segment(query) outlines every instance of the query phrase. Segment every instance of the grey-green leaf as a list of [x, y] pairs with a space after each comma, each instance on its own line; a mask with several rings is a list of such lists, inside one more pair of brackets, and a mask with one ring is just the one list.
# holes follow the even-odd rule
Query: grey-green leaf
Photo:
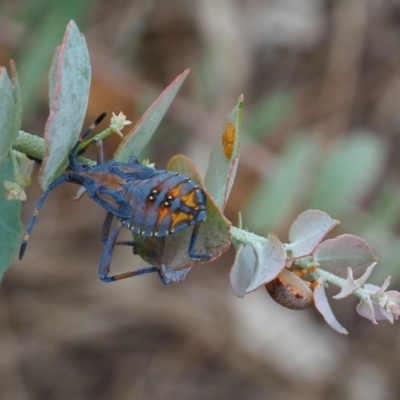
[[244, 217], [244, 221], [254, 230], [259, 232], [272, 231], [279, 229], [279, 227], [288, 222], [299, 203], [305, 195], [307, 188], [307, 179], [313, 165], [313, 155], [315, 151], [315, 147], [313, 139], [309, 136], [299, 134], [292, 139], [286, 146], [270, 177], [263, 180], [255, 191], [247, 207]]
[[289, 239], [290, 243], [286, 245], [286, 249], [291, 258], [297, 258], [306, 256], [311, 254], [316, 247], [323, 239], [328, 232], [340, 222], [330, 218], [328, 214], [318, 210], [307, 210], [299, 215], [291, 226], [289, 233]]
[[50, 113], [45, 128], [45, 139], [46, 145], [45, 154], [40, 172], [40, 180], [41, 186], [45, 190], [48, 186], [66, 167], [68, 163], [68, 154], [78, 139], [85, 116], [88, 100], [91, 77], [91, 72], [89, 56], [85, 39], [72, 20], [68, 25], [61, 45], [57, 48], [49, 74]]
[[325, 156], [320, 169], [319, 175], [316, 180], [314, 192], [311, 199], [311, 208], [315, 208], [322, 209], [332, 215], [339, 216], [342, 212], [350, 209], [362, 199], [379, 176], [383, 168], [386, 155], [386, 150], [383, 142], [373, 135], [364, 132], [352, 135], [339, 141]]
[[0, 168], [0, 249], [0, 280], [10, 265], [13, 258], [19, 246], [21, 233], [22, 233], [22, 225], [20, 219], [20, 214], [21, 202], [17, 200], [10, 201], [6, 199], [4, 191], [4, 181], [14, 181], [14, 177], [12, 165], [9, 157], [5, 157]]
[[318, 279], [319, 286], [315, 287], [314, 293], [314, 297], [315, 305], [317, 309], [322, 315], [328, 325], [339, 333], [347, 335], [348, 333], [346, 329], [338, 322], [335, 316], [332, 311], [326, 296], [324, 285], [325, 282], [323, 278]]
[[264, 140], [273, 133], [276, 128], [289, 116], [294, 107], [294, 97], [292, 93], [279, 90], [272, 94], [268, 94], [265, 98], [258, 102], [256, 107], [246, 120], [245, 126], [245, 130], [248, 135], [256, 139], [260, 139]]
[[151, 138], [159, 125], [161, 121], [176, 95], [179, 89], [189, 73], [188, 68], [176, 78], [160, 95], [149, 108], [127, 135], [121, 143], [114, 156], [114, 160], [121, 162], [127, 162], [132, 155], [139, 155]]
[[229, 114], [226, 120], [223, 128], [214, 145], [210, 156], [209, 163], [205, 178], [205, 185], [211, 196], [217, 205], [223, 210], [228, 199], [234, 180], [239, 159], [240, 147], [240, 133], [243, 99], [241, 94], [236, 105]]
[[11, 148], [12, 143], [17, 136], [21, 126], [22, 110], [21, 96], [15, 66], [11, 60], [11, 65], [12, 79], [9, 78], [5, 67], [0, 67], [0, 167], [2, 162], [7, 156]]

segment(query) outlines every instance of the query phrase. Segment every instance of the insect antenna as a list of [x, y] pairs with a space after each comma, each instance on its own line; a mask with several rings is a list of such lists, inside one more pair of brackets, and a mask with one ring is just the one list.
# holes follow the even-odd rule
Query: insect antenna
[[44, 192], [39, 201], [30, 220], [20, 248], [19, 257], [20, 261], [23, 258], [28, 242], [30, 235], [39, 212], [51, 190], [52, 190], [57, 186], [64, 182], [70, 181], [69, 175], [67, 174], [63, 175], [57, 179], [51, 184], [49, 186], [45, 192]]
[[[96, 126], [100, 124], [107, 114], [107, 112], [103, 112], [102, 114], [98, 116], [92, 124], [83, 132], [74, 146], [71, 151], [71, 155], [74, 157], [76, 156], [78, 152], [77, 150], [80, 144], [83, 143], [84, 139], [91, 133]], [[83, 149], [78, 153], [81, 154], [87, 149]]]

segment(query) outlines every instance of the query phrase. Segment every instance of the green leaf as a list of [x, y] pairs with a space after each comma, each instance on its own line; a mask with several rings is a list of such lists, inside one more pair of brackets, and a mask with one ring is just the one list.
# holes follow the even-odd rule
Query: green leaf
[[154, 102], [131, 130], [125, 137], [114, 155], [114, 160], [121, 162], [127, 162], [132, 155], [139, 155], [150, 140], [176, 95], [179, 89], [189, 73], [188, 68], [176, 78], [160, 95]]
[[10, 158], [6, 156], [0, 168], [0, 238], [0, 280], [4, 273], [10, 265], [13, 258], [19, 246], [22, 229], [22, 225], [20, 219], [21, 202], [17, 200], [10, 201], [6, 200], [4, 190], [4, 185], [3, 183], [5, 180], [13, 182], [14, 178], [13, 170]]
[[17, 136], [21, 126], [22, 108], [20, 92], [17, 75], [14, 63], [11, 60], [10, 65], [11, 65], [12, 79], [9, 78], [5, 67], [0, 67], [0, 167], [2, 162], [7, 156], [11, 148], [13, 142]]
[[45, 139], [46, 145], [45, 154], [40, 171], [39, 178], [43, 191], [59, 175], [64, 171], [68, 164], [68, 154], [78, 139], [85, 116], [88, 100], [91, 77], [90, 61], [87, 46], [84, 38], [72, 20], [68, 25], [61, 45], [57, 48], [49, 74], [50, 113], [45, 128]]
[[307, 187], [307, 181], [312, 165], [315, 148], [314, 142], [310, 136], [302, 135], [297, 135], [287, 144], [270, 177], [263, 180], [255, 191], [244, 214], [244, 220], [253, 230], [261, 232], [278, 230], [282, 224], [287, 223], [298, 204], [300, 200], [304, 197], [304, 193]]
[[269, 94], [250, 115], [246, 120], [247, 121], [245, 130], [252, 138], [264, 139], [286, 119], [291, 112], [294, 106], [294, 102], [292, 94], [282, 91], [277, 91], [271, 95]]
[[397, 182], [389, 181], [385, 181], [380, 191], [374, 196], [373, 203], [368, 213], [368, 220], [363, 224], [367, 225], [371, 225], [372, 229], [375, 230], [379, 227], [389, 232], [389, 230], [396, 230], [397, 225], [400, 218], [400, 209], [399, 204], [400, 192], [400, 188]]
[[380, 175], [383, 167], [386, 156], [386, 150], [381, 140], [371, 134], [359, 133], [338, 141], [328, 153], [324, 157], [324, 161], [319, 170], [319, 175], [316, 179], [314, 191], [311, 200], [311, 207], [325, 210], [332, 215], [340, 216], [344, 211], [348, 211], [363, 198]]
[[242, 115], [243, 95], [241, 95], [238, 100], [237, 104], [229, 114], [227, 118], [222, 131], [213, 147], [212, 151], [210, 155], [209, 163], [205, 178], [205, 185], [211, 196], [214, 200], [217, 206], [224, 209], [230, 193], [234, 180], [239, 159], [240, 147], [241, 142], [240, 137], [241, 119]]
[[18, 18], [19, 23], [24, 27], [24, 36], [27, 42], [20, 49], [17, 60], [24, 112], [31, 115], [37, 110], [41, 103], [38, 99], [41, 98], [42, 89], [46, 79], [46, 71], [54, 53], [54, 49], [57, 45], [70, 19], [73, 18], [78, 24], [83, 23], [88, 15], [92, 14], [93, 6], [91, 1], [74, 0], [50, 2], [39, 0], [41, 1], [26, 2], [23, 7], [19, 7], [19, 11], [23, 11]]

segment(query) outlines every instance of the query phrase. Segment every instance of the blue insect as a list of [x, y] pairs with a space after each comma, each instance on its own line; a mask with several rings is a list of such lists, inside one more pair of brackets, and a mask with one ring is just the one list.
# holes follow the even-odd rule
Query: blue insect
[[[110, 267], [113, 249], [116, 244], [127, 244], [134, 247], [134, 242], [117, 242], [118, 234], [123, 226], [135, 233], [147, 237], [165, 237], [189, 227], [193, 226], [188, 252], [190, 258], [198, 260], [208, 260], [211, 256], [207, 254], [196, 254], [195, 250], [200, 224], [206, 219], [206, 197], [203, 191], [188, 177], [180, 173], [164, 170], [157, 170], [140, 164], [136, 156], [132, 156], [127, 163], [112, 161], [104, 162], [102, 140], [96, 140], [98, 165], [92, 166], [81, 164], [76, 159], [83, 151], [78, 151], [79, 146], [88, 135], [105, 117], [107, 113], [103, 113], [81, 136], [70, 152], [69, 159], [69, 167], [67, 172], [51, 183], [40, 199], [29, 223], [20, 248], [19, 259], [23, 258], [29, 238], [38, 214], [49, 193], [59, 185], [65, 182], [72, 182], [83, 186], [90, 197], [102, 206], [107, 212], [102, 231], [102, 239], [104, 246], [98, 273], [100, 279], [105, 282], [110, 282], [157, 271], [164, 283], [169, 283], [163, 278], [163, 274], [158, 266], [151, 266], [137, 270], [110, 275]], [[118, 218], [118, 224], [111, 230], [113, 217]]]

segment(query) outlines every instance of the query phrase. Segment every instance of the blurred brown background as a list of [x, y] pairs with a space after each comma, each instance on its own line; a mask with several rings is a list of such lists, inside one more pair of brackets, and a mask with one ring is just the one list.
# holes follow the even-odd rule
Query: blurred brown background
[[[16, 60], [24, 102], [23, 130], [42, 136], [48, 111], [47, 74], [53, 50], [61, 40], [66, 24], [73, 18], [86, 38], [91, 56], [93, 79], [87, 118], [87, 125], [104, 110], [124, 113], [135, 122], [166, 85], [187, 67], [192, 71], [144, 155], [162, 168], [171, 156], [180, 152], [190, 157], [203, 173], [206, 169], [209, 152], [227, 114], [241, 93], [245, 95], [242, 156], [237, 179], [225, 214], [236, 224], [238, 211], [244, 211], [244, 222], [250, 230], [265, 235], [272, 230], [286, 241], [287, 230], [296, 215], [310, 207], [321, 208], [343, 223], [334, 233], [355, 233], [367, 239], [381, 261], [373, 282], [380, 284], [386, 275], [393, 275], [392, 288], [400, 289], [399, 191], [400, 71], [400, 0], [267, 0], [213, 0], [49, 1], [2, 1], [0, 5], [0, 65], [8, 65], [9, 57]], [[102, 247], [99, 238], [104, 211], [86, 198], [73, 202], [77, 187], [65, 184], [52, 193], [40, 215], [23, 262], [15, 261], [0, 286], [0, 399], [7, 399], [298, 399], [399, 399], [400, 326], [383, 323], [376, 327], [355, 313], [355, 299], [331, 302], [337, 317], [350, 333], [346, 338], [329, 329], [315, 310], [296, 312], [277, 306], [262, 289], [242, 299], [235, 298], [229, 287], [229, 271], [234, 255], [232, 250], [215, 262], [193, 269], [183, 283], [164, 287], [156, 276], [146, 276], [107, 285], [97, 279], [97, 267]], [[143, 266], [143, 262], [126, 249], [118, 248], [111, 267], [116, 270]], [[25, 226], [41, 193], [36, 181], [28, 189], [28, 200], [22, 209]], [[111, 157], [121, 139], [114, 137], [106, 140], [106, 157]]]

